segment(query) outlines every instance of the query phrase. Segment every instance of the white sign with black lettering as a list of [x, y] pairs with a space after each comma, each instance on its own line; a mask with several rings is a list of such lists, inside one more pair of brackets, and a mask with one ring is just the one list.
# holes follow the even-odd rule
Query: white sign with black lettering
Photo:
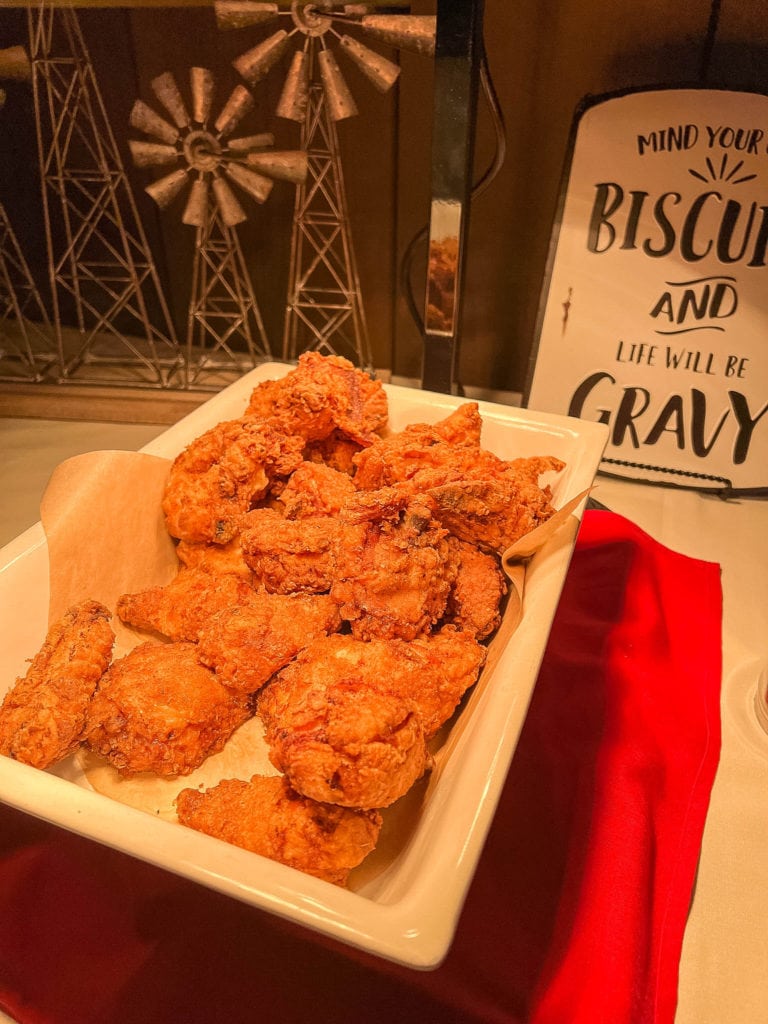
[[751, 490], [768, 484], [768, 96], [706, 89], [656, 89], [623, 94], [589, 104], [578, 116], [542, 305], [526, 400], [528, 406], [603, 422], [611, 428], [602, 469], [623, 476], [684, 486]]

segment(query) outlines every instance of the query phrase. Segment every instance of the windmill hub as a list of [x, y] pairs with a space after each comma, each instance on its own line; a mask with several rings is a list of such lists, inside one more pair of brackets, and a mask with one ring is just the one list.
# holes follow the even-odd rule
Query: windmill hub
[[218, 166], [222, 152], [222, 146], [213, 134], [203, 129], [191, 131], [184, 139], [184, 155], [190, 167], [200, 171], [212, 171]]
[[330, 10], [332, 6], [331, 0], [314, 0], [314, 2], [307, 2], [307, 0], [293, 0], [291, 7], [291, 13], [293, 21], [297, 28], [307, 35], [316, 37], [324, 34], [331, 26], [331, 19], [319, 12]]

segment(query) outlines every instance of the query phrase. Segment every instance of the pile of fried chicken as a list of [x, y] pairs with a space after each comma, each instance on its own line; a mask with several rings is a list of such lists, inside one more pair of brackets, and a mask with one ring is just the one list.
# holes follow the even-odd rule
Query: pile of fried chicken
[[82, 746], [106, 759], [124, 777], [144, 772], [167, 778], [188, 775], [220, 749], [247, 719], [259, 715], [276, 775], [224, 780], [205, 790], [183, 788], [175, 802], [179, 822], [340, 885], [375, 846], [382, 823], [381, 810], [400, 798], [431, 766], [429, 742], [452, 716], [483, 665], [487, 642], [499, 624], [506, 586], [499, 557], [510, 544], [553, 515], [550, 488], [539, 484], [541, 475], [564, 467], [554, 456], [502, 460], [480, 446], [481, 422], [477, 403], [465, 402], [443, 421], [388, 433], [387, 395], [381, 384], [342, 358], [310, 352], [285, 377], [257, 384], [243, 417], [220, 423], [193, 441], [173, 462], [162, 503], [167, 530], [177, 543], [178, 573], [169, 584], [121, 596], [114, 611], [121, 620], [151, 637], [114, 661], [110, 610], [86, 599], [51, 627], [42, 648], [0, 707], [0, 754], [46, 769]]

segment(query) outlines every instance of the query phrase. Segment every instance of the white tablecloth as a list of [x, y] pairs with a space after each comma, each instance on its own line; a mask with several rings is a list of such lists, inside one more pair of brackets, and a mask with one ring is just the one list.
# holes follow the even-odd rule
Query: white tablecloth
[[768, 500], [725, 500], [684, 491], [656, 487], [599, 477], [593, 496], [609, 508], [629, 518], [664, 545], [693, 557], [721, 564], [724, 603], [723, 622], [722, 751], [706, 824], [698, 876], [682, 953], [677, 1024], [756, 1024], [768, 1021], [768, 733], [759, 720], [754, 703], [768, 685]]

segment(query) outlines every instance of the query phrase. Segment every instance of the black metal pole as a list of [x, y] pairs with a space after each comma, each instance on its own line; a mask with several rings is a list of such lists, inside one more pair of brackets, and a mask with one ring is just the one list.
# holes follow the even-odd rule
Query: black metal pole
[[472, 179], [478, 84], [483, 42], [482, 34], [483, 0], [437, 0], [432, 157], [432, 199], [430, 212], [429, 247], [425, 304], [422, 385], [423, 389], [454, 394], [458, 389], [456, 377], [458, 357], [466, 247]]

